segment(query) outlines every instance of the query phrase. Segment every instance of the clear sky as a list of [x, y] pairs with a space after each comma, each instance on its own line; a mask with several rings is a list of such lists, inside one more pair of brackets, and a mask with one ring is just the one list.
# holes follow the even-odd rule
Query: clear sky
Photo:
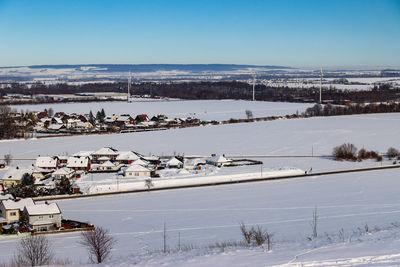
[[51, 0], [47, 1], [35, 0], [0, 0], [0, 66], [34, 65], [41, 64], [104, 64], [187, 63], [193, 64], [214, 63], [300, 66], [400, 66], [400, 0], [279, 0], [273, 1], [239, 0], [185, 0], [95, 1]]

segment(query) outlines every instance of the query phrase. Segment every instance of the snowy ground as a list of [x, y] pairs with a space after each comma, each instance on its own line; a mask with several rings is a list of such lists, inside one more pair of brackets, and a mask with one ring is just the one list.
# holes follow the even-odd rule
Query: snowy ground
[[193, 117], [208, 121], [217, 120], [217, 121], [228, 120], [231, 118], [240, 119], [246, 118], [245, 110], [252, 110], [254, 117], [294, 114], [298, 111], [300, 113], [313, 104], [293, 103], [269, 102], [260, 101], [226, 100], [181, 100], [183, 101], [155, 102], [134, 102], [130, 103], [122, 102], [106, 102], [98, 103], [94, 102], [86, 103], [73, 103], [51, 104], [29, 105], [19, 105], [11, 106], [19, 110], [41, 111], [47, 108], [53, 108], [55, 112], [65, 112], [70, 113], [75, 112], [81, 114], [88, 114], [90, 110], [95, 113], [103, 108], [107, 115], [116, 114], [129, 114], [133, 116], [140, 114], [146, 114], [151, 117], [155, 115], [162, 114], [166, 115], [170, 118]]
[[[397, 228], [363, 235], [353, 233], [368, 224], [370, 228], [387, 228], [392, 223], [400, 221], [399, 169], [276, 181], [152, 192], [92, 198], [57, 201], [65, 218], [87, 221], [108, 228], [118, 240], [113, 256], [112, 265], [129, 264], [179, 266], [185, 265], [248, 266], [251, 257], [251, 265], [260, 266], [303, 262], [309, 266], [335, 265], [337, 260], [344, 266], [361, 265], [367, 261], [376, 266], [399, 264], [399, 232]], [[39, 154], [72, 154], [79, 150], [94, 150], [106, 145], [123, 150], [132, 149], [144, 154], [173, 154], [173, 152], [200, 155], [215, 153], [231, 155], [292, 154], [330, 154], [334, 146], [347, 142], [353, 143], [357, 146], [384, 152], [391, 146], [397, 147], [400, 134], [399, 114], [368, 115], [272, 121], [247, 124], [212, 126], [156, 132], [97, 136], [86, 136], [20, 141], [0, 142], [0, 152], [10, 153], [15, 157], [35, 157]], [[162, 248], [162, 229], [165, 221], [168, 231], [168, 246], [176, 248], [180, 233], [182, 244], [191, 244], [202, 247], [214, 242], [241, 239], [238, 225], [241, 220], [250, 225], [261, 225], [273, 233], [276, 244], [273, 251], [267, 254], [257, 249], [235, 248], [223, 253], [216, 251], [208, 253], [204, 248], [184, 254], [166, 256], [147, 253]], [[312, 166], [314, 171], [378, 165], [372, 161], [359, 163], [338, 162], [327, 159], [311, 158], [279, 158], [275, 159], [264, 159], [264, 168], [292, 167], [306, 169]], [[77, 243], [80, 234], [63, 234], [49, 236], [59, 257], [68, 257], [78, 264], [88, 262], [84, 251]], [[320, 240], [310, 244], [307, 238], [311, 233], [310, 223], [314, 206], [318, 207]], [[17, 240], [0, 240], [0, 259], [6, 259], [12, 256]], [[335, 236], [343, 227], [347, 241], [330, 244], [325, 234]]]

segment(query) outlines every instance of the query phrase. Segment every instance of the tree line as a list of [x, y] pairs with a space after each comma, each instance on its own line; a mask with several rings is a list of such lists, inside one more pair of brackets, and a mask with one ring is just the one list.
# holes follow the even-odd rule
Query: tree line
[[[143, 82], [132, 85], [131, 94], [187, 99], [252, 99], [252, 85], [245, 82], [235, 81], [204, 82], [182, 82], [178, 83], [166, 82], [162, 83], [152, 82]], [[5, 94], [14, 93], [27, 95], [46, 94], [71, 94], [87, 92], [116, 92], [123, 93], [127, 92], [127, 83], [96, 83], [77, 85], [69, 85], [64, 83], [48, 85], [40, 83], [33, 84], [29, 89], [25, 84], [15, 83], [10, 87], [1, 89], [0, 97]], [[349, 101], [360, 103], [363, 102], [379, 102], [395, 100], [399, 98], [400, 89], [392, 87], [390, 84], [384, 84], [376, 86], [371, 90], [341, 90], [333, 88], [323, 89], [323, 98], [337, 104]], [[255, 86], [255, 95], [257, 100], [266, 101], [307, 102], [317, 102], [319, 99], [319, 88], [315, 87], [309, 88], [293, 88], [285, 86], [277, 87], [273, 87], [261, 84]], [[43, 101], [53, 101], [44, 99]]]

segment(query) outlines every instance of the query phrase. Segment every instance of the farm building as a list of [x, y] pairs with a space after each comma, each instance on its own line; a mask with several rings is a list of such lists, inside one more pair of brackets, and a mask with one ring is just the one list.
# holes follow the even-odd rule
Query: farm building
[[232, 162], [233, 161], [224, 157], [226, 156], [216, 155], [218, 156], [214, 156], [206, 160], [206, 163], [212, 165], [219, 167], [224, 166], [230, 165]]

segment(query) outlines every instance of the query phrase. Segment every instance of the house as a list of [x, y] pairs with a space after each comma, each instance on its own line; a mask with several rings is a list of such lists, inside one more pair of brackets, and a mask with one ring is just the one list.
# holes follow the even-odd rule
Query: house
[[52, 173], [52, 177], [56, 180], [60, 180], [64, 178], [70, 179], [74, 177], [75, 175], [75, 170], [74, 170], [70, 168], [64, 167], [62, 168], [61, 168]]
[[150, 121], [150, 120], [146, 114], [139, 114], [141, 115], [137, 115], [135, 119], [135, 120], [137, 123], [142, 122], [146, 122]]
[[225, 158], [225, 156], [224, 155], [220, 156], [216, 155], [206, 160], [206, 163], [212, 165], [219, 167], [224, 166], [231, 165], [232, 161], [232, 160]]
[[85, 156], [74, 156], [68, 158], [66, 167], [67, 167], [76, 171], [80, 170], [81, 171], [86, 171], [90, 170], [90, 165], [91, 165], [89, 157]]
[[139, 158], [140, 159], [138, 159], [134, 161], [133, 161], [131, 165], [139, 165], [145, 167], [149, 165], [149, 164], [148, 162], [143, 160]]
[[57, 204], [53, 203], [49, 204], [47, 202], [43, 204], [38, 204], [26, 206], [23, 211], [24, 215], [27, 216], [29, 225], [35, 231], [44, 231], [55, 230], [61, 227], [61, 212]]
[[51, 174], [54, 170], [50, 169], [46, 169], [35, 167], [34, 167], [31, 174], [36, 179], [41, 179], [45, 178]]
[[124, 128], [127, 126], [125, 125], [130, 125], [135, 124], [135, 121], [130, 115], [126, 114], [122, 114], [124, 115], [120, 115], [115, 121], [116, 126], [121, 127], [119, 128]]
[[25, 198], [27, 199], [22, 199], [18, 201], [10, 200], [2, 200], [0, 203], [0, 223], [6, 224], [10, 224], [11, 222], [18, 221], [20, 220], [22, 213], [25, 207], [28, 206], [34, 205], [33, 199], [29, 198]]
[[121, 167], [119, 164], [117, 165], [111, 162], [111, 161], [107, 161], [101, 164], [102, 165], [97, 166], [96, 171], [105, 172], [114, 172], [118, 171]]
[[173, 157], [166, 162], [166, 167], [171, 168], [182, 168], [183, 166], [183, 162], [176, 158], [177, 157]]
[[140, 158], [137, 154], [131, 151], [121, 151], [117, 157], [116, 156], [116, 161], [122, 164], [130, 164], [134, 161]]
[[140, 165], [130, 165], [124, 172], [124, 176], [127, 178], [133, 178], [146, 177], [150, 177], [151, 175], [151, 171], [147, 168]]
[[35, 167], [46, 169], [57, 169], [59, 165], [59, 158], [55, 156], [56, 157], [43, 156], [39, 156], [36, 160]]
[[109, 147], [104, 147], [92, 153], [93, 161], [93, 162], [97, 163], [99, 162], [98, 159], [102, 157], [108, 157], [108, 160], [114, 161], [118, 155], [119, 154], [117, 150], [113, 148]]
[[3, 176], [2, 181], [5, 187], [7, 187], [16, 186], [20, 184], [22, 178], [25, 173], [32, 174], [32, 168], [23, 168], [15, 167], [17, 168], [9, 169]]

